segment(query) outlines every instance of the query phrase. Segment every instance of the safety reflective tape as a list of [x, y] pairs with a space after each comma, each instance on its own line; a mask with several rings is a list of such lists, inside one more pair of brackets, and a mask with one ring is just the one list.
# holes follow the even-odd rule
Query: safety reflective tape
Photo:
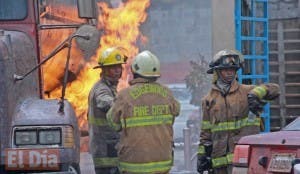
[[225, 166], [232, 163], [233, 155], [234, 154], [230, 153], [225, 156], [216, 158], [214, 158], [212, 160], [213, 168], [216, 168], [221, 166]]
[[124, 120], [125, 119], [121, 120], [122, 127], [125, 127], [125, 123], [127, 128], [133, 127], [148, 126], [157, 125], [168, 124], [172, 124], [173, 120], [173, 116], [171, 115], [160, 115], [156, 116], [149, 116], [131, 117], [127, 117], [124, 123]]
[[115, 167], [119, 166], [119, 161], [117, 157], [96, 157], [98, 158], [93, 158], [94, 166], [97, 167]]
[[227, 161], [226, 157], [221, 157], [217, 158], [213, 158], [212, 160], [213, 168], [214, 168], [227, 165]]
[[230, 153], [226, 155], [228, 165], [229, 164], [231, 164], [233, 160], [233, 153]]
[[251, 120], [247, 117], [245, 118], [240, 120], [229, 122], [222, 122], [211, 126], [211, 132], [226, 131], [235, 130], [240, 129], [247, 126], [259, 126], [260, 124], [260, 118], [255, 118], [255, 120]]
[[120, 162], [120, 167], [121, 171], [124, 171], [132, 173], [147, 173], [162, 172], [170, 170], [172, 166], [172, 160], [169, 160], [165, 161], [154, 162], [144, 163], [136, 163]]
[[108, 121], [109, 126], [113, 128], [114, 130], [119, 131], [121, 128], [121, 124], [118, 124], [114, 122], [111, 120]]
[[107, 121], [109, 126], [113, 128], [114, 130], [119, 131], [121, 128], [121, 124], [118, 124], [113, 121], [112, 114], [112, 109], [110, 109], [107, 113], [106, 117], [107, 115]]
[[107, 126], [108, 124], [106, 119], [102, 118], [96, 118], [93, 116], [88, 116], [88, 120], [90, 124], [98, 126]]
[[209, 121], [202, 121], [201, 128], [202, 129], [210, 129], [211, 127], [211, 125]]
[[203, 145], [200, 145], [198, 149], [198, 154], [201, 154], [199, 155], [205, 154], [205, 149]]
[[258, 97], [260, 99], [261, 99], [267, 94], [267, 90], [263, 87], [262, 86], [258, 86], [254, 88], [253, 91]]

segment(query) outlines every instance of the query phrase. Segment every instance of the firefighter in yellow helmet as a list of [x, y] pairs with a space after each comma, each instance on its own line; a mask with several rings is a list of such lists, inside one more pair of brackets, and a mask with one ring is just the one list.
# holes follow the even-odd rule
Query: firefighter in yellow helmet
[[173, 129], [172, 127], [175, 117], [179, 115], [180, 109], [180, 105], [168, 88], [155, 81], [160, 77], [160, 63], [157, 57], [149, 51], [143, 51], [136, 56], [132, 63], [131, 68], [134, 79], [130, 83], [130, 87], [127, 88], [120, 91], [112, 107], [107, 114], [108, 121], [115, 130], [120, 131], [120, 141], [117, 146], [120, 163], [120, 170], [124, 173], [134, 173], [138, 174], [143, 173], [152, 173], [159, 174], [168, 173], [172, 166], [173, 160], [173, 151], [172, 147], [173, 135]]
[[106, 114], [110, 108], [115, 97], [117, 92], [116, 87], [117, 89], [118, 81], [122, 74], [122, 64], [125, 64], [127, 58], [124, 54], [122, 49], [117, 47], [112, 47], [114, 48], [109, 48], [103, 51], [100, 56], [98, 62], [99, 66], [95, 67], [102, 69], [99, 81], [94, 85], [89, 94], [88, 110], [89, 133], [90, 137], [89, 148], [92, 155], [96, 173], [99, 174], [113, 174], [118, 173], [118, 163], [117, 152], [115, 148], [116, 143], [119, 141], [119, 134], [107, 125]]
[[[212, 61], [209, 65], [209, 70], [206, 72], [214, 75], [212, 87], [208, 94], [202, 99], [202, 118], [197, 167], [198, 172], [202, 174], [205, 171], [209, 171], [216, 174], [230, 174], [232, 171], [232, 161], [234, 145], [242, 136], [259, 133], [260, 129], [260, 119], [259, 115], [262, 111], [265, 100], [274, 100], [279, 94], [279, 85], [270, 83], [258, 85], [260, 86], [239, 84], [237, 80], [237, 70], [242, 67], [244, 60], [242, 54], [235, 50], [224, 49], [220, 51], [214, 56]], [[252, 116], [251, 112], [257, 115], [257, 117]]]

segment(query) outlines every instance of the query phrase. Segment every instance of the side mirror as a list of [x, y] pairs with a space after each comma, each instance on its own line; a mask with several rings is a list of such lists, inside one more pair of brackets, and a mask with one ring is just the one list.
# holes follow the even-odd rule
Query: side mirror
[[94, 54], [98, 47], [100, 42], [100, 33], [94, 26], [88, 25], [82, 25], [75, 33], [75, 35], [82, 36], [84, 37], [75, 37], [75, 39], [76, 43], [80, 50], [82, 50], [87, 58]]
[[77, 0], [78, 9], [78, 13], [80, 18], [91, 18], [95, 19], [96, 17], [96, 5], [95, 0]]

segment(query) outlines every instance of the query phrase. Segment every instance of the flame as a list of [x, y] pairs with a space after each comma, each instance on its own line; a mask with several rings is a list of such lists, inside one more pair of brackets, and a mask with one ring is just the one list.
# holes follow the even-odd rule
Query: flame
[[[134, 57], [139, 51], [137, 44], [139, 42], [147, 42], [147, 38], [141, 34], [139, 27], [147, 18], [146, 10], [150, 5], [150, 0], [129, 0], [125, 3], [120, 3], [117, 8], [110, 8], [105, 2], [100, 2], [97, 4], [99, 8], [98, 24], [97, 28], [103, 32], [100, 41], [100, 46], [96, 53], [89, 62], [84, 61], [82, 54], [74, 49], [72, 49], [70, 67], [70, 71], [74, 75], [72, 81], [67, 85], [65, 98], [72, 103], [73, 106], [77, 115], [80, 129], [84, 129], [87, 130], [87, 120], [88, 96], [92, 87], [99, 79], [99, 74], [101, 70], [97, 69], [98, 70], [93, 69], [97, 62], [98, 57], [103, 50], [110, 47], [119, 46], [124, 48], [127, 56], [130, 58]], [[61, 98], [61, 80], [63, 76], [63, 68], [65, 64], [66, 51], [64, 51], [60, 53], [53, 59], [46, 64], [43, 70], [44, 82], [44, 90], [50, 93], [44, 97], [55, 98]], [[128, 64], [124, 69], [123, 75], [118, 87], [120, 89], [126, 87], [129, 77]], [[55, 35], [51, 35], [51, 38], [59, 40], [66, 37], [70, 34], [68, 33], [59, 34], [59, 30]], [[45, 42], [49, 42], [49, 40], [44, 39]], [[47, 51], [49, 49], [45, 47]], [[45, 52], [41, 54], [46, 54]]]
[[150, 4], [149, 0], [132, 0], [125, 4], [123, 4], [119, 7], [115, 9], [109, 8], [106, 3], [99, 3], [100, 9], [102, 9], [102, 15], [99, 16], [98, 20], [100, 21], [98, 27], [105, 30], [105, 35], [101, 37], [101, 47], [100, 51], [109, 47], [117, 45], [122, 47], [128, 50], [127, 55], [129, 57], [133, 57], [138, 52], [138, 48], [136, 46], [137, 39], [141, 36], [139, 29], [141, 23], [145, 21], [147, 17], [145, 10]]

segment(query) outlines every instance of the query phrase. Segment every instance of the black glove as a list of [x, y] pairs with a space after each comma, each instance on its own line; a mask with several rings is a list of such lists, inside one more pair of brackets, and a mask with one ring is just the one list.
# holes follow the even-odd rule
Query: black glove
[[212, 161], [210, 155], [211, 157], [212, 149], [212, 145], [210, 144], [204, 144], [204, 146], [205, 154], [199, 155], [198, 154], [197, 167], [197, 171], [201, 174], [203, 174], [204, 171], [208, 171], [212, 170]]
[[263, 110], [263, 108], [266, 103], [267, 102], [265, 102], [258, 98], [259, 97], [254, 94], [250, 93], [249, 95], [248, 93], [248, 102], [249, 110], [257, 116], [261, 115], [260, 114]]
[[203, 174], [204, 171], [209, 171], [212, 167], [212, 165], [211, 158], [205, 155], [198, 155], [197, 167], [197, 171], [201, 174]]

